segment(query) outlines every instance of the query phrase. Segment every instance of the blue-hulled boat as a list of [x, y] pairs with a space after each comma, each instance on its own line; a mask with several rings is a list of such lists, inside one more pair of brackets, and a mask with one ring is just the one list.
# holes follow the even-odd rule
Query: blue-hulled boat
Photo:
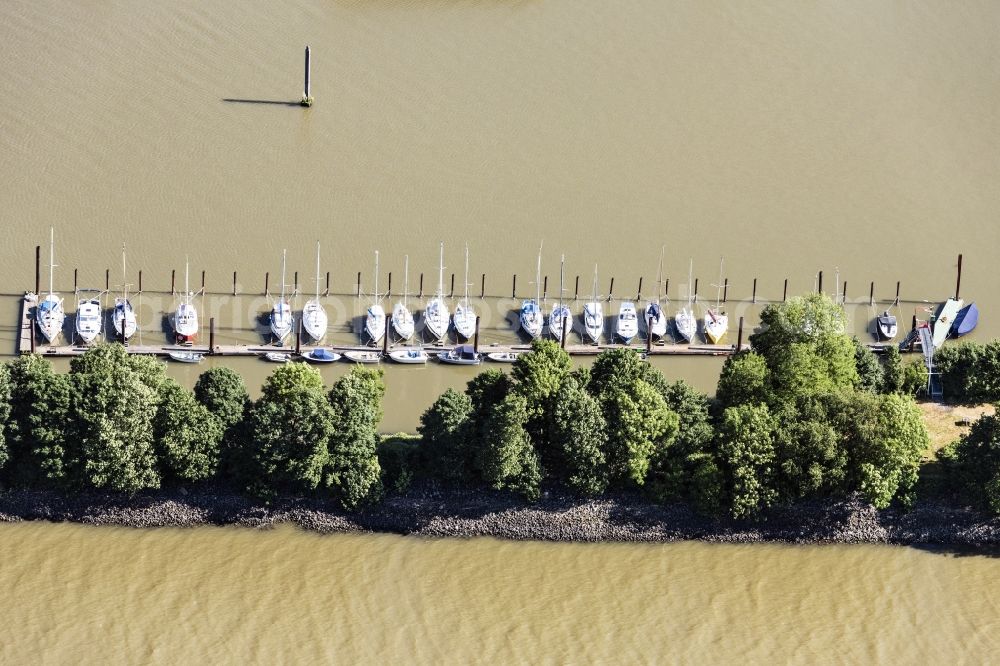
[[975, 303], [971, 303], [961, 309], [956, 316], [951, 329], [951, 335], [955, 337], [960, 337], [969, 333], [977, 327], [979, 312]]

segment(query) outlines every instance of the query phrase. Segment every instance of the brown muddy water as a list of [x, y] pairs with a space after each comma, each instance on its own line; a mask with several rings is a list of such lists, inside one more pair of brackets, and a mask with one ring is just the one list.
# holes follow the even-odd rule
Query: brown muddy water
[[315, 535], [288, 527], [262, 531], [237, 528], [210, 528], [141, 530], [27, 522], [0, 526], [0, 584], [3, 588], [0, 658], [4, 663], [570, 663], [888, 663], [987, 663], [1000, 645], [997, 623], [1000, 588], [996, 559], [980, 556], [958, 557], [899, 547], [673, 544], [663, 545], [565, 544], [421, 539], [395, 536]]

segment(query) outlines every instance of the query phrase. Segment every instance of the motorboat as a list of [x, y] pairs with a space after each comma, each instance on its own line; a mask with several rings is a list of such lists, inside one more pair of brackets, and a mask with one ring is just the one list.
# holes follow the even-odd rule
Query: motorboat
[[285, 296], [286, 278], [286, 251], [283, 250], [282, 266], [281, 293], [279, 299], [273, 305], [270, 317], [270, 330], [276, 341], [280, 343], [288, 337], [291, 332], [293, 325], [293, 319], [291, 307]]
[[451, 364], [466, 365], [477, 365], [481, 363], [481, 354], [477, 353], [472, 345], [460, 345], [451, 350], [440, 352], [437, 358], [442, 362]]
[[721, 307], [721, 295], [723, 280], [723, 264], [724, 260], [720, 260], [720, 276], [717, 285], [717, 300], [714, 308], [708, 308], [704, 316], [704, 329], [706, 340], [712, 344], [719, 344], [726, 335], [728, 328], [728, 317]]
[[317, 348], [304, 352], [301, 356], [309, 362], [318, 363], [332, 363], [340, 360], [341, 355], [324, 348]]
[[78, 300], [75, 321], [76, 332], [81, 341], [87, 345], [93, 343], [100, 334], [102, 329], [102, 311], [100, 299], [94, 297], [84, 296]]
[[516, 361], [521, 354], [517, 352], [492, 352], [486, 354], [486, 358], [492, 362], [505, 363], [512, 363]]
[[407, 305], [408, 293], [408, 254], [404, 258], [404, 281], [403, 300], [397, 303], [393, 306], [391, 318], [391, 325], [397, 336], [401, 340], [408, 340], [413, 336], [414, 330], [414, 318]]
[[896, 336], [898, 332], [898, 326], [897, 317], [891, 313], [888, 309], [876, 317], [876, 325], [877, 335], [879, 339], [887, 341], [893, 340]]
[[588, 339], [595, 344], [599, 343], [601, 337], [603, 333], [604, 323], [603, 307], [597, 297], [597, 280], [598, 278], [597, 267], [595, 264], [592, 301], [585, 303], [584, 307], [583, 318], [584, 330]]
[[379, 302], [378, 284], [379, 264], [379, 252], [375, 250], [375, 263], [374, 286], [373, 301], [366, 311], [365, 322], [365, 331], [369, 339], [373, 343], [377, 343], [382, 339], [385, 334], [386, 322], [386, 315], [382, 306]]
[[191, 345], [195, 342], [199, 330], [198, 313], [193, 302], [193, 293], [189, 291], [189, 265], [186, 259], [185, 266], [185, 289], [173, 317], [173, 326], [175, 334], [175, 340], [176, 344]]
[[381, 353], [374, 351], [347, 351], [343, 353], [343, 358], [350, 361], [358, 363], [379, 363], [381, 359]]
[[423, 313], [424, 326], [434, 340], [442, 340], [446, 336], [449, 324], [450, 312], [444, 300], [443, 281], [444, 268], [443, 263], [443, 241], [440, 245], [439, 272], [439, 281], [436, 294], [428, 303]]
[[666, 335], [668, 319], [661, 304], [662, 284], [662, 276], [663, 258], [665, 247], [661, 245], [661, 251], [658, 268], [657, 277], [657, 296], [656, 300], [647, 302], [643, 315], [643, 323], [646, 327], [647, 331], [647, 336], [652, 340], [657, 340], [661, 339]]
[[405, 347], [400, 349], [396, 349], [389, 352], [389, 358], [396, 362], [406, 364], [422, 364], [426, 363], [429, 357], [425, 351], [419, 347]]
[[319, 343], [325, 337], [328, 327], [328, 316], [320, 300], [320, 242], [316, 244], [316, 291], [315, 296], [307, 301], [303, 307], [302, 314], [302, 327], [311, 339]]
[[189, 363], [196, 364], [201, 362], [204, 358], [204, 354], [200, 352], [186, 351], [171, 351], [167, 354], [172, 360], [184, 363]]
[[563, 336], [572, 326], [572, 315], [570, 309], [563, 303], [562, 298], [564, 291], [564, 255], [562, 255], [560, 265], [560, 284], [559, 297], [553, 307], [549, 316], [548, 325], [550, 335], [558, 341], [562, 341]]
[[940, 347], [946, 340], [950, 334], [953, 326], [958, 314], [962, 308], [964, 303], [962, 299], [950, 298], [941, 305], [934, 320], [933, 327], [933, 343], [935, 348]]
[[36, 320], [39, 330], [50, 344], [61, 332], [65, 321], [65, 313], [62, 299], [54, 291], [53, 283], [54, 273], [54, 228], [50, 228], [50, 260], [49, 264], [50, 274], [50, 290], [39, 302], [36, 311]]
[[276, 363], [286, 363], [290, 361], [292, 357], [292, 354], [287, 352], [275, 352], [265, 352], [262, 356], [266, 361]]
[[520, 326], [529, 337], [533, 339], [538, 338], [542, 333], [544, 322], [544, 318], [539, 303], [541, 299], [541, 277], [540, 273], [541, 253], [541, 248], [540, 246], [536, 271], [536, 298], [524, 300], [522, 303], [519, 316]]
[[638, 321], [635, 304], [629, 301], [623, 301], [620, 305], [617, 319], [615, 332], [618, 338], [625, 344], [629, 344], [638, 333]]
[[974, 330], [978, 322], [979, 311], [975, 303], [970, 303], [959, 311], [955, 318], [951, 331], [951, 335], [955, 337], [960, 337], [969, 333]]
[[117, 340], [121, 341], [130, 339], [135, 333], [137, 329], [136, 315], [128, 297], [128, 284], [126, 284], [126, 273], [125, 244], [122, 248], [122, 261], [123, 271], [122, 294], [116, 298], [112, 314], [112, 322], [116, 335]]
[[456, 305], [453, 317], [453, 322], [456, 332], [462, 339], [469, 340], [475, 335], [476, 329], [476, 313], [469, 303], [469, 298], [468, 289], [469, 285], [468, 278], [468, 267], [469, 257], [468, 246], [466, 243], [465, 254], [465, 288], [463, 300]]

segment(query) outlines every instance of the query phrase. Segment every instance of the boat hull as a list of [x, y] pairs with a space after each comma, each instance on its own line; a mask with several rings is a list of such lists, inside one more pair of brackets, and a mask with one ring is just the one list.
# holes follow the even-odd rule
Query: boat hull
[[940, 307], [934, 322], [932, 331], [933, 335], [932, 340], [935, 348], [940, 347], [947, 339], [951, 331], [955, 320], [963, 305], [963, 301], [959, 299], [950, 298]]
[[446, 336], [450, 314], [447, 307], [440, 298], [434, 298], [428, 305], [424, 312], [424, 327], [434, 339], [441, 340]]
[[391, 321], [392, 327], [397, 337], [402, 340], [408, 340], [413, 337], [414, 329], [414, 320], [412, 315], [408, 309], [402, 303], [398, 303], [394, 306]]
[[313, 340], [317, 342], [321, 341], [325, 336], [328, 328], [328, 317], [322, 305], [314, 299], [306, 303], [303, 309], [302, 316], [302, 322], [303, 328], [309, 337]]
[[679, 312], [675, 318], [675, 325], [678, 333], [682, 339], [689, 343], [693, 342], [695, 336], [697, 331], [697, 321], [694, 317], [692, 312], [686, 308]]
[[951, 330], [951, 335], [955, 337], [960, 337], [969, 333], [977, 327], [979, 312], [975, 303], [971, 303], [960, 310], [956, 317]]
[[65, 314], [63, 307], [62, 300], [53, 294], [48, 294], [39, 304], [37, 309], [36, 316], [37, 324], [40, 331], [46, 341], [50, 343], [54, 341], [61, 332], [65, 321]]
[[598, 343], [603, 333], [604, 326], [603, 313], [603, 308], [599, 302], [591, 302], [584, 305], [584, 312], [582, 317], [586, 336], [593, 343]]
[[382, 339], [385, 333], [385, 327], [386, 321], [384, 309], [379, 305], [372, 305], [367, 312], [365, 322], [365, 329], [368, 336], [371, 341], [377, 343]]
[[462, 339], [469, 340], [475, 335], [475, 322], [476, 316], [474, 311], [460, 303], [456, 307], [453, 317], [453, 321], [456, 332]]
[[728, 330], [728, 316], [723, 314], [710, 311], [706, 314], [704, 323], [706, 340], [712, 344], [719, 344], [724, 338]]

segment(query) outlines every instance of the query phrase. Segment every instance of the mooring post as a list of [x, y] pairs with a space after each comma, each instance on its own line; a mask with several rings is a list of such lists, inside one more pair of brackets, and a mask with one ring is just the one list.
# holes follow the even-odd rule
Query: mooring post
[[386, 298], [391, 297], [392, 285], [392, 274], [391, 270], [388, 274], [388, 286], [386, 294]]
[[725, 303], [727, 302], [728, 294], [728, 278], [724, 279], [723, 293], [723, 297], [722, 302]]
[[330, 284], [330, 271], [326, 272], [326, 278], [325, 295], [329, 296]]
[[653, 319], [652, 317], [648, 317], [646, 322], [647, 324], [646, 347], [646, 351], [647, 355], [651, 352], [652, 336], [651, 327]]
[[752, 299], [752, 304], [756, 304], [757, 300], [756, 296], [757, 288], [757, 278], [753, 278]]
[[267, 296], [269, 295], [269, 272], [265, 272], [265, 274], [264, 295]]
[[126, 334], [126, 329], [125, 322], [123, 319], [120, 334], [120, 341], [122, 345], [127, 347], [128, 344]]
[[845, 280], [843, 284], [842, 293], [842, 305], [846, 304], [847, 286], [847, 281]]
[[560, 345], [562, 349], [565, 349], [566, 344], [566, 340], [568, 336], [568, 332], [567, 328], [569, 323], [569, 318], [564, 315], [562, 322], [562, 333], [560, 341]]
[[611, 301], [613, 297], [614, 277], [612, 276], [610, 281], [609, 292], [607, 297], [607, 301], [610, 302]]
[[34, 292], [37, 296], [40, 292], [40, 257], [41, 245], [35, 247], [35, 290]]
[[215, 317], [210, 318], [209, 335], [209, 354], [211, 355], [215, 353]]
[[669, 295], [669, 278], [665, 278], [664, 291], [664, 297], [669, 298], [668, 293]]
[[639, 281], [637, 292], [636, 301], [641, 301], [641, 294], [642, 290], [643, 278], [644, 277], [640, 276]]
[[474, 353], [478, 354], [479, 342], [480, 320], [480, 316], [477, 314], [475, 323], [474, 344]]
[[817, 293], [822, 293], [823, 291], [823, 272], [821, 269], [818, 274], [818, 284]]
[[957, 274], [956, 287], [955, 296], [955, 300], [959, 299], [962, 272], [963, 256], [961, 253], [958, 255]]
[[547, 289], [548, 275], [544, 276], [543, 285], [543, 300], [547, 299]]
[[360, 298], [361, 294], [362, 285], [361, 280], [361, 271], [358, 271], [357, 276], [357, 288], [356, 292], [358, 297]]
[[389, 330], [387, 326], [382, 338], [382, 353], [383, 357], [388, 355]]
[[788, 280], [786, 277], [784, 280], [784, 284], [782, 302], [784, 302], [787, 300]]
[[894, 306], [898, 307], [900, 296], [900, 283], [901, 282], [897, 281], [896, 290], [896, 294], [894, 302]]
[[73, 287], [74, 292], [75, 294], [78, 290], [78, 269], [74, 268]]
[[452, 273], [451, 276], [451, 280], [450, 293], [449, 298], [453, 298], [454, 296], [455, 274], [456, 273]]
[[418, 298], [422, 298], [423, 294], [424, 273], [420, 273], [419, 282], [419, 287]]
[[176, 281], [176, 269], [171, 269], [171, 295], [176, 295], [175, 283]]
[[303, 325], [302, 318], [300, 317], [297, 322], [296, 328], [295, 345], [295, 355], [301, 355], [301, 345]]
[[698, 302], [698, 295], [699, 279], [695, 277], [694, 288], [694, 299], [693, 297], [694, 302]]
[[233, 276], [233, 295], [236, 296], [237, 294], [237, 271], [234, 271]]
[[306, 45], [305, 50], [304, 83], [304, 91], [303, 96], [300, 102], [301, 106], [307, 107], [311, 106], [314, 100], [311, 95], [310, 84], [310, 66], [311, 54], [310, 47]]
[[143, 288], [142, 283], [142, 279], [143, 271], [140, 269], [138, 273], [138, 292], [142, 294]]
[[481, 291], [480, 298], [483, 299], [485, 295], [485, 287], [486, 275], [487, 274], [483, 273], [481, 279]]
[[738, 324], [738, 331], [737, 344], [735, 350], [736, 352], [740, 352], [742, 349], [743, 333], [744, 317], [740, 316]]
[[580, 277], [581, 276], [577, 275], [575, 281], [574, 297], [574, 301], [578, 300], [579, 283]]
[[513, 273], [512, 284], [512, 298], [516, 298], [516, 285], [517, 277], [516, 272], [514, 275]]
[[872, 306], [874, 305], [874, 281], [871, 281], [870, 288], [870, 292], [869, 305]]
[[110, 287], [110, 269], [106, 269], [106, 286], [105, 291], [109, 291]]
[[201, 272], [201, 289], [203, 293], [205, 289], [205, 277], [206, 273], [204, 269]]
[[36, 336], [34, 327], [32, 327], [29, 332], [30, 338], [30, 351], [32, 354], [36, 353]]
[[298, 271], [293, 272], [293, 293], [297, 292], [298, 290]]

